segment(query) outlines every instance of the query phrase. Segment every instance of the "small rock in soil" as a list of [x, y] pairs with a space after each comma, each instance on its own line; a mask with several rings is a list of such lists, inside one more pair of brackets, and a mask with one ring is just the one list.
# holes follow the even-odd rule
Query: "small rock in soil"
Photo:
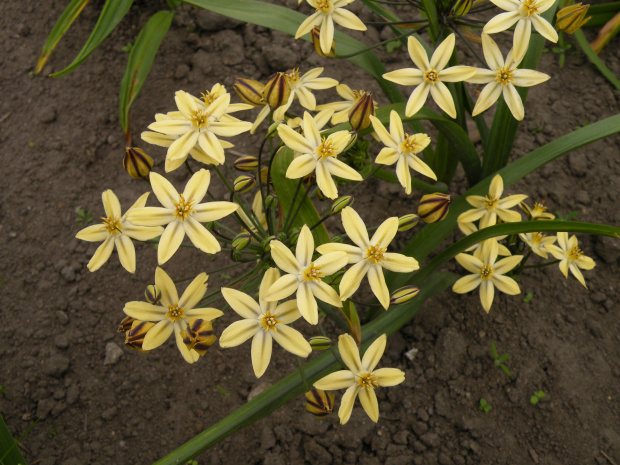
[[271, 70], [276, 71], [283, 71], [294, 66], [297, 62], [297, 54], [289, 48], [276, 44], [271, 44], [263, 47], [262, 49], [262, 53]]
[[591, 204], [591, 200], [589, 195], [587, 191], [581, 190], [575, 194], [575, 199], [577, 202], [587, 206]]
[[272, 452], [271, 452], [266, 455], [264, 460], [263, 465], [286, 465], [286, 462], [282, 455], [278, 453]]
[[587, 162], [585, 154], [579, 153], [570, 153], [568, 156], [568, 162], [571, 174], [577, 177], [582, 177], [586, 175], [587, 171]]
[[75, 281], [76, 277], [75, 271], [72, 266], [67, 266], [63, 267], [60, 272], [61, 276], [65, 279], [66, 282], [71, 282]]
[[54, 355], [44, 362], [42, 369], [44, 373], [48, 375], [56, 378], [60, 378], [63, 374], [67, 372], [69, 368], [69, 359], [62, 355], [58, 354]]
[[174, 75], [175, 80], [176, 79], [181, 79], [186, 78], [190, 70], [189, 66], [186, 64], [181, 64], [176, 67]]
[[273, 431], [271, 427], [266, 427], [261, 430], [261, 436], [260, 434], [261, 442], [261, 449], [265, 450], [273, 448], [276, 444], [276, 439]]
[[604, 332], [601, 324], [597, 321], [590, 319], [589, 318], [586, 322], [586, 326], [588, 330], [592, 333], [592, 335], [598, 338], [603, 338], [604, 336]]
[[304, 415], [300, 418], [299, 418], [294, 426], [298, 430], [309, 435], [314, 436], [325, 432], [329, 426], [327, 422], [318, 420], [317, 418], [311, 415]]
[[100, 417], [104, 420], [108, 421], [112, 419], [116, 414], [117, 412], [117, 408], [115, 407], [110, 407], [102, 412]]
[[465, 363], [467, 351], [467, 342], [464, 335], [454, 328], [444, 328], [441, 331], [436, 344], [437, 370], [437, 377], [442, 380], [455, 379], [463, 369]]
[[67, 408], [67, 404], [63, 402], [58, 402], [54, 407], [51, 412], [52, 417], [56, 417], [58, 416]]
[[607, 300], [607, 296], [604, 293], [600, 292], [594, 292], [596, 293], [592, 293], [590, 297], [593, 302], [600, 304], [606, 301]]
[[61, 335], [57, 335], [54, 339], [54, 344], [57, 348], [61, 349], [65, 349], [69, 347], [69, 341], [65, 334], [59, 334]]
[[105, 356], [104, 365], [113, 365], [117, 363], [123, 353], [122, 349], [114, 342], [110, 342], [106, 344], [106, 351]]
[[439, 444], [439, 436], [435, 433], [431, 432], [427, 432], [420, 437], [420, 440], [426, 445], [433, 448], [438, 446]]
[[67, 392], [66, 401], [68, 405], [72, 405], [73, 404], [78, 400], [79, 396], [79, 388], [75, 383], [68, 388]]
[[269, 383], [262, 381], [264, 382], [260, 382], [253, 387], [250, 391], [247, 398], [248, 401], [252, 400], [252, 399], [260, 394], [266, 390], [270, 385]]
[[598, 256], [603, 259], [604, 263], [612, 264], [616, 262], [620, 256], [620, 242], [615, 238], [603, 236], [598, 236], [597, 241], [595, 246], [595, 250]]
[[48, 399], [43, 399], [39, 401], [37, 405], [36, 416], [42, 420], [45, 420], [57, 403], [51, 398], [46, 398]]
[[[203, 74], [207, 74], [211, 71], [213, 62], [213, 56], [207, 52], [203, 50], [198, 50], [191, 58], [193, 69], [198, 71]], [[187, 69], [185, 75], [182, 75], [178, 79], [185, 77], [189, 71], [189, 67], [186, 65], [180, 65], [175, 72], [175, 78], [178, 71], [180, 75], [185, 71], [182, 67], [185, 66]]]
[[52, 107], [43, 107], [39, 113], [39, 121], [42, 123], [48, 124], [54, 122], [56, 119], [57, 115], [56, 110]]
[[312, 439], [311, 439], [304, 442], [305, 459], [311, 463], [318, 463], [322, 465], [324, 464], [326, 465], [332, 463], [332, 456], [327, 450]]
[[409, 465], [414, 463], [413, 460], [413, 456], [409, 455], [401, 455], [403, 456], [394, 457], [390, 457], [386, 460], [385, 465]]

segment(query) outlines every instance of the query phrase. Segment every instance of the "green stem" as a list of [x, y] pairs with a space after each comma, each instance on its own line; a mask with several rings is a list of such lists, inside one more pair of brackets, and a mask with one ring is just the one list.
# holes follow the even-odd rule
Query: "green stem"
[[298, 355], [297, 357], [298, 365], [299, 366], [299, 370], [303, 383], [307, 392], [311, 390], [311, 385], [309, 384], [307, 379], [304, 373], [304, 369], [302, 364], [301, 359]]

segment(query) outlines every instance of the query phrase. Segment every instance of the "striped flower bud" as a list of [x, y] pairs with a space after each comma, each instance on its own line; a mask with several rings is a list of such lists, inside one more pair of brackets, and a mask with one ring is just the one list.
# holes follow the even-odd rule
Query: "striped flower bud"
[[194, 318], [190, 320], [186, 329], [180, 332], [183, 342], [189, 350], [193, 349], [201, 356], [205, 355], [208, 349], [217, 339], [213, 330], [212, 322], [210, 321], [197, 318]]
[[131, 348], [138, 350], [143, 353], [148, 351], [143, 350], [142, 347], [146, 333], [156, 325], [151, 322], [135, 320], [132, 324], [131, 328], [126, 332], [125, 345]]
[[286, 73], [278, 72], [271, 77], [264, 88], [263, 95], [266, 102], [273, 111], [287, 102], [291, 93], [291, 89], [285, 74]]
[[252, 175], [242, 175], [235, 179], [233, 187], [235, 192], [240, 193], [245, 193], [251, 190], [256, 184], [256, 177]]
[[408, 214], [399, 218], [398, 227], [398, 232], [403, 232], [411, 229], [417, 225], [420, 219], [418, 215], [414, 214]]
[[242, 171], [254, 171], [258, 169], [258, 158], [253, 156], [246, 156], [239, 158], [235, 161], [233, 165], [237, 170]]
[[349, 122], [354, 132], [355, 131], [360, 131], [367, 128], [371, 125], [370, 116], [375, 116], [374, 102], [370, 93], [363, 92], [361, 97], [352, 107], [349, 112]]
[[232, 249], [236, 251], [238, 251], [242, 250], [248, 246], [251, 241], [252, 237], [251, 234], [247, 233], [240, 233], [233, 239], [232, 244]]
[[323, 336], [316, 336], [309, 339], [309, 343], [313, 350], [318, 351], [322, 351], [326, 350], [330, 348], [332, 344], [331, 340], [327, 337]]
[[584, 18], [588, 10], [590, 5], [582, 5], [582, 3], [578, 3], [565, 7], [558, 11], [557, 14], [556, 29], [565, 33], [572, 34], [579, 29], [589, 21], [592, 17]]
[[457, 0], [452, 9], [452, 16], [456, 17], [460, 17], [466, 15], [472, 7], [473, 0]]
[[233, 85], [233, 88], [239, 97], [246, 103], [256, 106], [264, 106], [266, 103], [263, 96], [265, 85], [259, 82], [254, 80], [238, 78]]
[[332, 393], [317, 389], [312, 386], [311, 390], [305, 393], [306, 399], [306, 410], [317, 417], [322, 418], [333, 412], [335, 395]]
[[398, 305], [406, 303], [410, 301], [419, 294], [420, 290], [418, 287], [411, 285], [410, 286], [406, 286], [396, 290], [390, 296], [390, 305]]
[[451, 199], [448, 194], [434, 193], [423, 196], [418, 207], [418, 215], [427, 223], [432, 223], [443, 220], [447, 216]]
[[148, 285], [145, 291], [145, 297], [148, 302], [154, 305], [157, 305], [160, 301], [162, 297], [162, 293], [160, 289], [155, 285]]
[[274, 235], [272, 235], [262, 240], [264, 241], [261, 242], [261, 246], [264, 252], [269, 252], [271, 248], [270, 243], [270, 242], [277, 239], [276, 238]]
[[266, 208], [276, 208], [278, 205], [278, 200], [276, 196], [272, 194], [269, 194], [265, 199], [265, 204]]
[[123, 333], [129, 330], [136, 319], [128, 316], [126, 316], [120, 323], [117, 328], [118, 333], [119, 332], [123, 332]]
[[335, 57], [335, 41], [332, 41], [330, 51], [326, 54], [322, 51], [320, 43], [320, 27], [315, 25], [311, 32], [311, 38], [316, 52], [319, 56], [328, 57]]
[[126, 147], [126, 153], [122, 163], [125, 170], [132, 178], [148, 178], [150, 172], [154, 163], [152, 158], [139, 148], [135, 147]]
[[349, 195], [347, 196], [343, 196], [339, 198], [333, 203], [331, 208], [330, 211], [330, 215], [332, 215], [341, 212], [344, 208], [352, 205], [354, 201], [354, 197]]
[[235, 262], [239, 262], [241, 259], [243, 254], [242, 253], [242, 252], [234, 250], [231, 250], [231, 260]]

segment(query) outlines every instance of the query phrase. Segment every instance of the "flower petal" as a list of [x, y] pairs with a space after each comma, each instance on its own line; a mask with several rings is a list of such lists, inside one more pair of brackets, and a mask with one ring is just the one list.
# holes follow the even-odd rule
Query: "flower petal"
[[208, 189], [210, 182], [210, 172], [205, 169], [201, 169], [195, 173], [194, 173], [186, 185], [183, 194], [186, 202], [194, 201], [197, 205], [204, 197]]
[[500, 50], [496, 42], [487, 34], [483, 33], [481, 37], [483, 49], [483, 53], [490, 70], [493, 71], [504, 67], [504, 60]]
[[497, 15], [490, 20], [483, 28], [483, 32], [487, 34], [492, 34], [500, 32], [505, 30], [509, 28], [518, 21], [521, 17], [519, 10], [514, 10]]
[[421, 84], [416, 87], [410, 96], [407, 102], [405, 113], [408, 118], [414, 115], [422, 108], [426, 101], [428, 97], [430, 90], [430, 86], [426, 82], [422, 82]]
[[409, 165], [404, 157], [400, 157], [397, 163], [396, 170], [397, 177], [400, 183], [405, 189], [407, 195], [411, 194], [412, 190], [411, 181], [411, 174], [409, 169]]
[[522, 69], [517, 69], [513, 71], [514, 85], [520, 87], [528, 87], [540, 84], [550, 79], [549, 75], [534, 70]]
[[108, 217], [120, 218], [122, 215], [120, 203], [117, 197], [113, 192], [113, 191], [108, 189], [102, 193], [102, 199], [106, 216]]
[[330, 157], [324, 162], [327, 167], [328, 171], [333, 175], [345, 179], [355, 181], [362, 181], [363, 179], [362, 175], [358, 171], [341, 161], [334, 157]]
[[145, 321], [160, 321], [165, 318], [165, 316], [167, 309], [161, 306], [157, 306], [146, 302], [136, 301], [126, 303], [123, 309], [124, 313], [129, 316], [138, 320]]
[[96, 271], [107, 262], [113, 251], [115, 242], [113, 236], [108, 236], [105, 240], [96, 250], [93, 256], [87, 265], [88, 269], [92, 272]]
[[320, 280], [308, 284], [313, 295], [317, 298], [333, 306], [338, 307], [342, 307], [342, 303], [340, 298], [337, 292], [330, 286], [326, 283]]
[[479, 272], [483, 265], [482, 261], [476, 257], [468, 254], [460, 253], [455, 258], [458, 263], [468, 271], [475, 274]]
[[305, 339], [301, 333], [291, 327], [284, 324], [278, 324], [275, 331], [270, 332], [271, 335], [276, 342], [287, 351], [295, 355], [302, 357], [307, 357], [312, 351], [310, 344]]
[[472, 116], [475, 116], [485, 111], [497, 101], [502, 92], [502, 87], [499, 83], [495, 82], [491, 82], [485, 86], [480, 93], [480, 94], [472, 112]]
[[127, 271], [131, 273], [135, 273], [136, 267], [136, 262], [135, 249], [133, 244], [131, 240], [127, 235], [122, 234], [115, 237], [114, 242], [121, 264]]
[[253, 337], [251, 349], [251, 354], [253, 369], [256, 377], [259, 378], [264, 374], [270, 362], [272, 351], [272, 338], [269, 332], [258, 331]]
[[78, 232], [75, 237], [80, 240], [91, 242], [100, 242], [105, 240], [109, 235], [106, 228], [103, 224], [95, 224], [87, 227]]
[[162, 295], [161, 299], [161, 303], [166, 306], [168, 305], [172, 306], [178, 303], [179, 299], [175, 284], [170, 277], [161, 267], [157, 267], [155, 273], [155, 284], [161, 291]]
[[441, 109], [452, 118], [456, 118], [456, 110], [454, 102], [451, 94], [449, 90], [446, 85], [441, 82], [437, 82], [434, 86], [430, 86], [430, 93], [434, 100]]
[[554, 27], [545, 19], [538, 15], [531, 15], [530, 19], [533, 26], [537, 32], [548, 40], [554, 43], [558, 42], [558, 34]]
[[160, 321], [148, 331], [144, 339], [142, 348], [145, 350], [152, 350], [160, 346], [168, 340], [173, 331], [173, 325], [171, 321], [167, 319]]
[[419, 40], [412, 36], [409, 36], [408, 41], [408, 52], [411, 58], [414, 63], [421, 71], [425, 71], [429, 70], [431, 66], [429, 62], [427, 53], [423, 46], [419, 41]]
[[214, 254], [220, 251], [221, 247], [215, 236], [193, 217], [189, 217], [183, 224], [183, 227], [193, 245], [205, 253]]
[[286, 177], [290, 179], [298, 179], [304, 177], [311, 173], [315, 170], [317, 165], [317, 161], [314, 155], [310, 154], [302, 154], [293, 160], [287, 169], [286, 173]]
[[200, 223], [215, 221], [227, 216], [239, 209], [239, 205], [233, 202], [221, 201], [215, 201], [213, 202], [208, 202], [196, 205], [194, 208], [193, 218]]
[[359, 392], [359, 397], [361, 404], [365, 411], [373, 422], [377, 423], [379, 416], [379, 411], [377, 398], [374, 389], [361, 389]]
[[453, 53], [454, 48], [455, 44], [455, 34], [451, 32], [451, 34], [447, 36], [435, 50], [430, 61], [430, 68], [440, 71], [444, 69]]
[[344, 252], [331, 252], [331, 253], [323, 255], [317, 259], [314, 263], [316, 267], [320, 268], [321, 273], [325, 275], [330, 275], [338, 271], [345, 266], [348, 262], [348, 255]]
[[272, 267], [267, 270], [263, 276], [259, 289], [259, 305], [256, 311], [259, 312], [257, 316], [264, 310], [272, 311], [270, 306], [276, 306], [275, 302], [267, 302], [264, 298], [265, 295], [267, 295], [268, 289], [279, 279], [281, 275], [278, 268]]
[[166, 155], [167, 160], [173, 161], [181, 159], [186, 159], [191, 149], [193, 149], [197, 144], [199, 137], [199, 133], [195, 131], [189, 131], [177, 139], [170, 145]]
[[387, 337], [384, 333], [376, 339], [368, 348], [365, 353], [361, 361], [363, 369], [369, 372], [372, 372], [379, 362], [384, 353], [387, 341]]
[[219, 341], [221, 347], [226, 348], [235, 347], [242, 344], [259, 332], [263, 332], [258, 323], [257, 320], [243, 319], [234, 322], [223, 331]]
[[461, 278], [455, 282], [452, 289], [454, 293], [463, 294], [469, 292], [479, 286], [482, 281], [479, 273], [465, 276]]
[[304, 154], [312, 154], [315, 147], [311, 145], [309, 141], [290, 127], [284, 124], [280, 124], [277, 128], [278, 134], [280, 138], [288, 147], [297, 152]]
[[419, 269], [419, 265], [416, 259], [401, 254], [395, 253], [384, 253], [384, 260], [380, 264], [382, 268], [395, 272], [408, 273]]
[[346, 333], [339, 336], [338, 343], [338, 349], [342, 359], [346, 366], [355, 374], [360, 373], [363, 369], [359, 354], [359, 350], [355, 340], [348, 334]]
[[311, 232], [308, 226], [305, 223], [299, 234], [296, 246], [296, 260], [301, 268], [309, 267], [312, 260], [312, 256], [314, 252], [314, 240]]
[[367, 230], [365, 225], [359, 214], [355, 210], [350, 207], [345, 207], [341, 213], [342, 221], [345, 231], [349, 237], [356, 245], [362, 249], [365, 249], [370, 243]]
[[174, 329], [176, 345], [179, 350], [185, 361], [191, 364], [196, 362], [200, 357], [198, 353], [193, 349], [190, 350], [184, 343], [181, 334], [181, 330], [178, 325], [174, 325]]
[[[369, 117], [375, 132], [380, 139], [385, 145], [392, 146], [396, 145], [396, 143], [392, 136], [386, 129], [380, 121], [379, 119], [372, 115]], [[393, 111], [391, 113], [397, 113]]]
[[272, 313], [274, 313], [278, 315], [277, 319], [284, 324], [289, 324], [295, 321], [301, 317], [301, 314], [298, 309], [296, 300], [294, 299], [280, 304], [275, 307]]
[[520, 289], [516, 281], [509, 277], [499, 274], [494, 274], [491, 278], [493, 285], [500, 291], [507, 294], [512, 295], [516, 295], [520, 293]]
[[363, 31], [367, 30], [366, 26], [356, 15], [349, 11], [343, 8], [336, 8], [331, 15], [334, 22], [346, 28], [354, 30]]
[[529, 46], [531, 35], [531, 29], [532, 23], [530, 18], [523, 18], [518, 21], [515, 28], [513, 39], [513, 59], [516, 64], [520, 63], [523, 59]]
[[159, 202], [167, 209], [176, 209], [175, 205], [179, 200], [179, 194], [172, 184], [165, 178], [157, 173], [151, 171], [149, 179], [150, 179], [151, 187]]
[[383, 368], [376, 370], [372, 373], [377, 379], [377, 385], [384, 387], [389, 387], [397, 385], [401, 383], [405, 380], [405, 374], [402, 370], [394, 368]]
[[395, 236], [398, 231], [398, 217], [392, 217], [385, 220], [377, 229], [369, 242], [379, 248], [385, 248], [391, 243]]
[[356, 384], [355, 375], [349, 370], [341, 370], [332, 373], [322, 378], [313, 384], [315, 388], [323, 390], [335, 390], [347, 388], [351, 386]]
[[300, 313], [308, 323], [315, 325], [318, 323], [318, 308], [317, 303], [308, 283], [299, 283], [297, 290], [296, 297], [297, 302]]
[[301, 266], [289, 248], [281, 242], [277, 240], [272, 240], [270, 243], [272, 259], [279, 268], [287, 273], [296, 275], [300, 270]]
[[362, 280], [367, 273], [370, 266], [369, 262], [366, 260], [362, 260], [350, 268], [345, 272], [339, 285], [340, 291], [340, 299], [344, 301], [354, 294], [358, 289]]
[[375, 295], [383, 307], [386, 309], [389, 307], [389, 303], [390, 299], [389, 291], [387, 287], [382, 269], [380, 266], [370, 266], [368, 273], [368, 280], [370, 284], [372, 290]]
[[355, 399], [358, 393], [362, 388], [356, 385], [351, 385], [346, 391], [341, 400], [341, 404], [338, 413], [340, 421], [342, 425], [346, 424], [349, 420], [354, 406]]
[[338, 197], [338, 193], [336, 185], [333, 179], [326, 163], [322, 161], [318, 161], [316, 167], [316, 181], [318, 186], [326, 197], [331, 199], [335, 199]]
[[383, 74], [383, 78], [389, 81], [394, 82], [401, 85], [412, 86], [417, 86], [421, 84], [424, 80], [424, 73], [418, 69], [414, 68], [406, 68], [402, 69], [393, 71]]
[[494, 297], [494, 287], [492, 283], [488, 280], [482, 280], [480, 287], [480, 297], [482, 305], [487, 314], [490, 310]]

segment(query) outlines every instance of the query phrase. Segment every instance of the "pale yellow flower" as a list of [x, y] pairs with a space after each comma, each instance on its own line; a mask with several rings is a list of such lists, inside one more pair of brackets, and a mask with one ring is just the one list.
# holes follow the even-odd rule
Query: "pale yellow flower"
[[390, 128], [389, 132], [385, 129], [380, 120], [373, 116], [369, 116], [374, 129], [381, 141], [386, 147], [381, 150], [376, 159], [375, 162], [379, 164], [390, 165], [396, 163], [396, 174], [401, 184], [406, 190], [407, 195], [411, 194], [412, 190], [410, 168], [434, 180], [438, 180], [433, 170], [416, 155], [422, 151], [430, 144], [431, 139], [427, 135], [422, 133], [410, 135], [404, 132], [402, 121], [400, 117], [396, 111], [392, 110], [390, 114]]
[[487, 109], [496, 102], [500, 95], [502, 95], [514, 118], [520, 121], [524, 118], [524, 109], [522, 100], [515, 87], [530, 87], [547, 81], [551, 77], [538, 71], [518, 68], [521, 60], [513, 60], [512, 49], [508, 54], [505, 61], [496, 43], [486, 34], [482, 34], [482, 40], [484, 56], [490, 69], [477, 68], [477, 74], [466, 81], [476, 84], [487, 84], [482, 90], [471, 115], [476, 116]]
[[513, 38], [514, 59], [520, 62], [523, 58], [528, 48], [530, 40], [532, 25], [537, 32], [550, 41], [555, 43], [558, 39], [558, 34], [552, 25], [540, 15], [553, 6], [556, 0], [490, 0], [497, 6], [507, 12], [501, 13], [490, 20], [483, 29], [483, 33], [492, 34], [506, 30], [517, 22]]
[[313, 349], [300, 332], [287, 325], [301, 317], [296, 300], [291, 300], [277, 305], [277, 302], [263, 300], [268, 288], [281, 276], [277, 268], [271, 268], [265, 273], [259, 289], [259, 303], [245, 293], [229, 288], [221, 288], [222, 295], [234, 311], [245, 319], [234, 322], [222, 332], [220, 339], [220, 345], [225, 348], [238, 346], [253, 337], [251, 351], [253, 369], [256, 377], [261, 377], [268, 367], [272, 352], [272, 340], [274, 340], [287, 351], [301, 357], [307, 357]]
[[186, 330], [190, 320], [196, 318], [211, 321], [224, 314], [220, 310], [213, 308], [194, 308], [201, 300], [206, 292], [208, 277], [206, 273], [201, 273], [191, 282], [179, 299], [174, 282], [163, 269], [157, 267], [155, 274], [155, 283], [161, 292], [161, 298], [159, 305], [138, 301], [127, 302], [123, 310], [127, 315], [138, 320], [156, 322], [155, 326], [148, 331], [144, 339], [142, 349], [146, 351], [157, 348], [169, 339], [170, 335], [174, 333], [177, 346], [183, 357], [189, 364], [198, 360], [199, 354], [193, 349], [189, 350], [183, 342], [182, 331]]
[[75, 238], [90, 242], [103, 242], [97, 249], [87, 266], [91, 272], [98, 270], [109, 258], [115, 246], [122, 266], [131, 273], [135, 273], [136, 265], [135, 249], [131, 238], [142, 241], [153, 239], [161, 235], [164, 229], [159, 226], [138, 226], [130, 222], [127, 217], [132, 210], [143, 207], [146, 203], [149, 193], [143, 194], [130, 208], [123, 216], [120, 204], [117, 197], [112, 190], [105, 190], [102, 195], [102, 199], [106, 216], [102, 218], [102, 224], [88, 226], [77, 233]]
[[[262, 195], [260, 191], [255, 194], [252, 205], [252, 211], [255, 217], [266, 232], [268, 229], [267, 218], [263, 210], [263, 206]], [[239, 209], [237, 212], [244, 224], [246, 229], [251, 231], [256, 232], [256, 227], [252, 221], [248, 217], [242, 209]]]
[[[458, 227], [465, 235], [469, 235], [473, 233], [478, 231], [477, 226], [473, 223], [465, 223], [457, 222]], [[498, 242], [498, 256], [510, 256], [511, 254], [510, 250], [505, 246]], [[465, 250], [465, 252], [475, 252], [479, 250], [482, 246], [483, 242], [481, 242], [476, 244]], [[502, 235], [504, 236], [497, 236], [494, 238], [497, 242], [507, 237], [508, 236]]]
[[337, 93], [346, 100], [343, 101], [335, 102], [319, 105], [316, 108], [317, 111], [329, 109], [335, 111], [330, 122], [335, 125], [347, 122], [349, 118], [349, 112], [364, 96], [368, 94], [365, 90], [353, 90], [345, 84], [340, 84], [336, 86]]
[[406, 116], [411, 117], [421, 109], [426, 102], [429, 92], [438, 106], [452, 118], [456, 118], [456, 108], [451, 94], [444, 82], [458, 82], [467, 80], [476, 73], [475, 68], [467, 66], [457, 66], [445, 68], [453, 52], [455, 44], [455, 35], [451, 33], [437, 48], [429, 61], [427, 53], [422, 44], [411, 35], [408, 39], [408, 51], [411, 58], [417, 68], [407, 68], [386, 73], [382, 76], [388, 80], [405, 86], [417, 86], [409, 97], [406, 107]]
[[455, 257], [458, 263], [473, 274], [460, 278], [453, 286], [453, 291], [460, 294], [467, 293], [480, 286], [480, 297], [483, 308], [488, 313], [492, 305], [495, 287], [502, 292], [511, 295], [516, 295], [520, 293], [520, 289], [516, 281], [504, 274], [516, 267], [522, 261], [523, 255], [513, 255], [496, 262], [498, 254], [498, 242], [494, 239], [486, 240], [480, 249], [472, 255], [461, 253]]
[[523, 211], [527, 214], [529, 220], [551, 220], [555, 219], [555, 215], [547, 212], [547, 208], [543, 204], [535, 201], [532, 209], [526, 203], [522, 202], [519, 205]]
[[305, 111], [303, 123], [303, 135], [298, 133], [287, 125], [281, 124], [277, 128], [279, 136], [286, 145], [294, 151], [299, 152], [301, 155], [294, 159], [287, 169], [286, 177], [290, 179], [296, 179], [304, 177], [316, 170], [316, 176], [317, 184], [325, 196], [331, 199], [336, 199], [338, 195], [337, 187], [332, 177], [334, 175], [348, 180], [359, 181], [363, 180], [362, 176], [355, 170], [336, 158], [347, 146], [352, 135], [347, 131], [338, 131], [325, 138], [320, 135], [316, 122], [309, 113]]
[[138, 208], [128, 212], [128, 219], [136, 224], [147, 226], [158, 226], [167, 225], [160, 239], [158, 247], [158, 261], [160, 265], [168, 261], [180, 246], [186, 233], [194, 245], [203, 252], [211, 254], [218, 253], [222, 249], [216, 238], [201, 223], [216, 221], [236, 211], [239, 207], [235, 203], [223, 201], [217, 202], [200, 203], [206, 194], [210, 181], [210, 172], [201, 168], [190, 178], [182, 194], [179, 194], [172, 184], [162, 176], [154, 172], [150, 173], [151, 186], [157, 198], [164, 207], [150, 207]]
[[346, 28], [355, 30], [364, 31], [367, 29], [363, 22], [355, 15], [343, 7], [353, 2], [355, 0], [307, 0], [308, 4], [317, 10], [300, 24], [295, 36], [295, 40], [310, 32], [316, 26], [320, 26], [320, 45], [324, 55], [329, 53], [333, 42], [334, 32], [334, 22]]
[[334, 372], [314, 383], [315, 389], [330, 390], [347, 389], [342, 398], [338, 413], [341, 425], [347, 423], [351, 415], [355, 400], [358, 395], [362, 406], [372, 421], [377, 422], [379, 417], [378, 403], [375, 390], [378, 386], [389, 387], [397, 385], [403, 382], [405, 378], [405, 374], [402, 370], [394, 368], [385, 368], [375, 369], [385, 350], [387, 338], [385, 334], [377, 338], [368, 348], [360, 360], [359, 350], [353, 338], [348, 334], [344, 334], [339, 337], [338, 347], [341, 358], [348, 369]]
[[569, 240], [567, 232], [559, 232], [557, 235], [558, 245], [547, 245], [546, 248], [557, 260], [560, 260], [559, 267], [566, 279], [570, 270], [583, 286], [587, 288], [585, 281], [580, 269], [591, 270], [596, 265], [593, 259], [584, 255], [583, 251], [579, 248], [577, 239], [574, 234]]
[[308, 226], [304, 225], [301, 230], [297, 242], [295, 256], [281, 241], [275, 240], [270, 241], [272, 258], [277, 266], [287, 274], [279, 278], [267, 291], [263, 298], [267, 301], [276, 301], [281, 300], [295, 293], [299, 310], [305, 320], [312, 324], [318, 324], [318, 307], [315, 298], [337, 307], [341, 307], [342, 303], [336, 291], [330, 286], [321, 280], [322, 277], [328, 276], [342, 269], [348, 261], [347, 256], [344, 252], [336, 252], [325, 254], [313, 262], [312, 258], [314, 251], [314, 240]]
[[356, 292], [360, 285], [363, 278], [367, 275], [372, 291], [385, 309], [389, 308], [390, 294], [384, 278], [383, 269], [395, 272], [412, 272], [419, 268], [418, 262], [413, 258], [400, 254], [386, 252], [388, 246], [394, 238], [398, 230], [398, 217], [389, 218], [380, 225], [370, 240], [365, 224], [357, 212], [350, 207], [345, 207], [341, 213], [343, 226], [348, 236], [356, 245], [351, 245], [336, 243], [323, 244], [317, 248], [318, 253], [325, 254], [339, 252], [346, 252], [348, 259], [348, 263], [354, 265], [345, 272], [340, 283], [340, 298], [344, 301]]
[[548, 246], [552, 244], [556, 241], [556, 237], [554, 236], [549, 237], [544, 235], [539, 232], [534, 233], [522, 233], [518, 235], [530, 248], [532, 252], [541, 257], [546, 259], [548, 256], [547, 252], [549, 251]]
[[252, 123], [241, 121], [226, 114], [230, 105], [230, 93], [225, 93], [206, 106], [200, 100], [183, 91], [176, 91], [175, 99], [180, 115], [172, 111], [167, 119], [162, 119], [149, 125], [149, 129], [167, 136], [178, 137], [168, 148], [167, 158], [173, 161], [186, 158], [192, 149], [198, 146], [210, 157], [221, 164], [225, 161], [224, 149], [218, 137], [230, 137], [235, 136], [251, 129]]
[[480, 219], [480, 229], [490, 226], [495, 225], [498, 217], [505, 222], [516, 222], [521, 221], [521, 215], [517, 212], [509, 210], [527, 198], [527, 195], [512, 195], [500, 200], [504, 187], [502, 178], [498, 173], [493, 179], [490, 185], [488, 195], [484, 197], [476, 195], [466, 197], [467, 202], [475, 208], [462, 213], [456, 220], [460, 223], [470, 223]]
[[274, 112], [274, 121], [280, 121], [284, 120], [286, 112], [293, 102], [295, 98], [299, 99], [301, 106], [313, 112], [316, 108], [316, 99], [310, 90], [321, 90], [331, 88], [338, 85], [338, 81], [334, 79], [325, 77], [319, 77], [325, 68], [316, 68], [312, 69], [300, 77], [298, 68], [296, 68], [289, 73], [285, 74], [288, 83], [291, 89], [290, 96], [285, 104], [277, 108]]

